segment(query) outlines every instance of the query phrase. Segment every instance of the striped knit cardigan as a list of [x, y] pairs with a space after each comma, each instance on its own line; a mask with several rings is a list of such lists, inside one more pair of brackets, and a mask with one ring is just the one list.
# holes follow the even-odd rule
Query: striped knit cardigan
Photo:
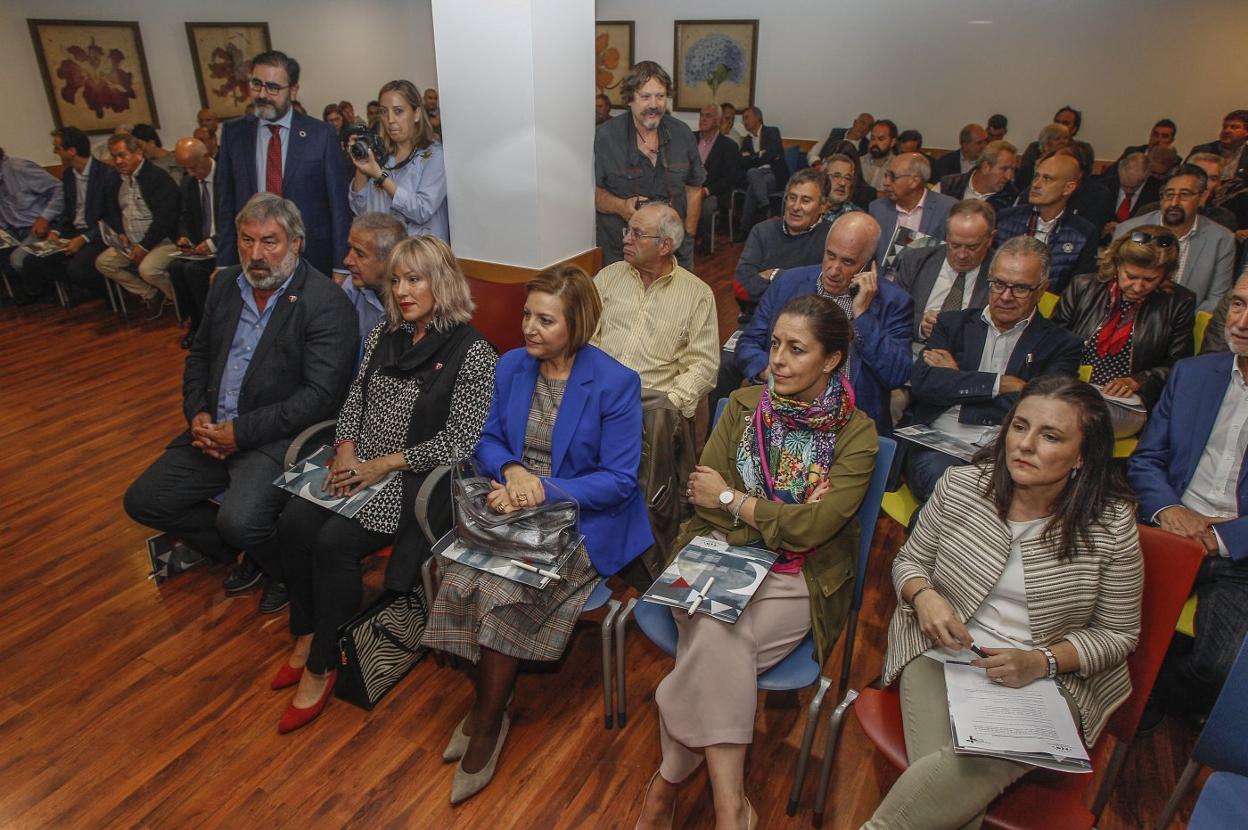
[[[1114, 503], [1102, 522], [1090, 527], [1091, 551], [1080, 547], [1073, 559], [1059, 560], [1055, 544], [1042, 535], [1021, 545], [1032, 640], [1038, 645], [1051, 646], [1064, 638], [1077, 649], [1080, 670], [1059, 674], [1057, 680], [1069, 692], [1079, 712], [1083, 733], [1089, 746], [1095, 743], [1110, 714], [1129, 697], [1131, 686], [1125, 660], [1137, 645], [1143, 581], [1143, 566], [1133, 508], [1125, 503]], [[909, 538], [894, 560], [892, 575], [899, 598], [902, 585], [913, 577], [925, 577], [950, 604], [961, 621], [969, 620], [1002, 575], [1012, 542], [1009, 526], [999, 518], [991, 500], [983, 494], [989, 466], [951, 467], [939, 482]], [[883, 681], [893, 683], [907, 663], [933, 646], [921, 630], [914, 609], [900, 601], [889, 628]]]

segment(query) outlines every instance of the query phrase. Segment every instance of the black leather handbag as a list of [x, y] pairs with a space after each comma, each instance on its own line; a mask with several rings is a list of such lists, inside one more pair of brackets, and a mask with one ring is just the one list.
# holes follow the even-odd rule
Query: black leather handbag
[[543, 564], [554, 564], [578, 536], [579, 507], [576, 501], [548, 483], [544, 484], [547, 500], [537, 507], [499, 515], [490, 508], [486, 500], [492, 488], [490, 479], [482, 475], [472, 461], [461, 461], [452, 470], [452, 491], [457, 538], [469, 548], [500, 556]]
[[340, 660], [334, 692], [336, 697], [370, 711], [422, 658], [428, 650], [418, 645], [425, 630], [427, 607], [423, 587], [418, 585], [411, 593], [385, 593], [376, 601], [340, 627], [338, 633]]

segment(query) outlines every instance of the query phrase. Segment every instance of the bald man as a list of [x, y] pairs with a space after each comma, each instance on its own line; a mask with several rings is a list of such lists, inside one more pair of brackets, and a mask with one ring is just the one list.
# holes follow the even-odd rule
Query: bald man
[[710, 225], [712, 216], [722, 208], [726, 208], [737, 172], [738, 145], [720, 131], [721, 109], [715, 104], [709, 103], [700, 110], [698, 131], [696, 135], [699, 155], [706, 171], [706, 178], [702, 186], [703, 197], [697, 237], [698, 252], [709, 255], [712, 242]]
[[175, 144], [174, 157], [185, 173], [181, 185], [181, 206], [176, 243], [181, 252], [169, 263], [169, 274], [180, 309], [190, 320], [190, 328], [181, 341], [182, 348], [189, 348], [199, 327], [209, 286], [209, 278], [215, 266], [216, 236], [213, 190], [216, 164], [206, 145], [197, 138], [183, 138]]
[[1010, 238], [1025, 235], [1033, 237], [1050, 247], [1051, 263], [1048, 291], [1059, 295], [1074, 275], [1095, 272], [1099, 229], [1087, 220], [1068, 211], [1068, 202], [1079, 186], [1082, 176], [1080, 162], [1072, 156], [1057, 152], [1041, 156], [1027, 193], [1028, 203], [1009, 208], [999, 213], [994, 247], [998, 248]]
[[879, 223], [871, 215], [858, 212], [841, 215], [827, 233], [822, 264], [784, 270], [763, 295], [756, 313], [740, 337], [735, 350], [735, 364], [741, 376], [755, 382], [766, 382], [772, 325], [782, 308], [792, 297], [815, 293], [832, 298], [852, 320], [854, 336], [845, 365], [856, 395], [856, 405], [875, 420], [880, 434], [891, 434], [892, 422], [889, 406], [891, 389], [900, 388], [909, 378], [912, 365], [911, 330], [913, 323], [913, 300], [906, 291], [879, 273], [873, 260], [881, 232]]

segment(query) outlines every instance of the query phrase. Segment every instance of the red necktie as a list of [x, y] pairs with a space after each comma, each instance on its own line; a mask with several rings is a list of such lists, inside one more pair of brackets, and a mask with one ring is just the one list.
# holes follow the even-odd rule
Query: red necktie
[[265, 190], [281, 196], [282, 192], [282, 156], [280, 134], [280, 125], [267, 125], [271, 133], [267, 150], [265, 180]]
[[1130, 218], [1132, 206], [1131, 203], [1133, 193], [1128, 193], [1124, 190], [1124, 197], [1122, 203], [1118, 206], [1116, 217], [1118, 222], [1123, 222]]

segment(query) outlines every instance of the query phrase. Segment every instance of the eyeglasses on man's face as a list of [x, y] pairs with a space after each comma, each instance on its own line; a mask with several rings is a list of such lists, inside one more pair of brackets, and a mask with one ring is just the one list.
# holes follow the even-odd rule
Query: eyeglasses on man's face
[[254, 77], [250, 79], [250, 88], [256, 92], [263, 90], [274, 96], [283, 90], [288, 89], [292, 86], [291, 84], [281, 85], [271, 81], [267, 82]]
[[1041, 287], [1040, 285], [1030, 285], [1018, 283], [1012, 283], [998, 279], [993, 278], [988, 280], [988, 286], [991, 292], [997, 294], [1003, 294], [1008, 293], [1012, 297], [1016, 299], [1024, 299]]
[[652, 239], [660, 239], [661, 237], [656, 234], [646, 234], [635, 228], [626, 226], [626, 227], [622, 229], [622, 236], [625, 241], [632, 239], [641, 239], [645, 238]]
[[912, 173], [895, 173], [888, 169], [883, 175], [884, 180], [889, 181], [897, 180], [897, 179], [909, 177], [921, 178], [918, 174]]

